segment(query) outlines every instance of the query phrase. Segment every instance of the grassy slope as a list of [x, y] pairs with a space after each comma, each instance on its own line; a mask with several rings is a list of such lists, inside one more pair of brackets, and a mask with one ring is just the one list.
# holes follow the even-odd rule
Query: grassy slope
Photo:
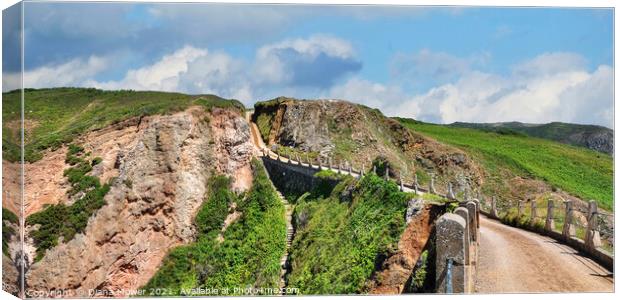
[[[159, 92], [117, 91], [105, 91], [89, 88], [54, 88], [52, 89], [27, 89], [25, 95], [25, 120], [36, 123], [32, 130], [26, 129], [25, 160], [30, 161], [35, 161], [41, 158], [41, 152], [46, 149], [54, 149], [59, 147], [63, 144], [71, 142], [74, 138], [87, 131], [104, 127], [111, 124], [131, 117], [158, 114], [166, 114], [182, 110], [191, 105], [202, 105], [208, 108], [215, 106], [233, 108], [244, 110], [243, 104], [235, 100], [228, 100], [212, 95], [198, 95], [194, 96], [176, 93]], [[11, 121], [18, 122], [20, 113], [20, 93], [16, 92], [3, 93], [3, 141], [4, 159], [14, 161], [19, 158], [19, 152], [16, 147], [19, 143], [19, 133], [18, 128], [8, 128]]]
[[[289, 276], [289, 286], [299, 288], [300, 294], [342, 294], [363, 292], [365, 284], [375, 269], [375, 264], [396, 248], [399, 239], [405, 225], [404, 217], [409, 196], [405, 193], [399, 192], [395, 182], [387, 182], [375, 175], [369, 174], [360, 181], [349, 178], [342, 181], [326, 197], [318, 196], [319, 193], [308, 194], [300, 199], [295, 211], [295, 219], [298, 220], [297, 231], [292, 247], [291, 254], [292, 272]], [[352, 191], [348, 197], [346, 191]]]
[[485, 187], [493, 189], [501, 189], [502, 183], [501, 179], [507, 170], [514, 175], [534, 177], [546, 181], [551, 185], [566, 191], [585, 200], [594, 199], [604, 208], [609, 210], [613, 208], [613, 160], [611, 156], [593, 151], [536, 138], [506, 134], [500, 134], [472, 129], [450, 127], [418, 122], [406, 119], [399, 119], [402, 123], [411, 129], [436, 139], [441, 142], [456, 146], [472, 154], [482, 165], [489, 174], [489, 184], [498, 186]]
[[[225, 178], [217, 177], [213, 179], [209, 191], [209, 196], [198, 213], [195, 221], [198, 232], [197, 241], [191, 244], [178, 247], [172, 250], [164, 260], [160, 269], [144, 288], [152, 295], [174, 295], [193, 294], [188, 289], [200, 287], [221, 290], [228, 287], [231, 295], [234, 294], [234, 288], [258, 287], [263, 288], [278, 288], [280, 261], [285, 249], [286, 233], [286, 224], [284, 218], [284, 208], [268, 178], [265, 169], [257, 159], [252, 162], [254, 176], [253, 187], [246, 195], [238, 196], [229, 191], [229, 181]], [[241, 218], [229, 226], [223, 235], [224, 241], [220, 244], [216, 239], [222, 224], [228, 213], [228, 207], [231, 202], [236, 202], [241, 213]]]
[[458, 122], [449, 125], [451, 126], [486, 130], [491, 131], [512, 131], [535, 137], [541, 138], [582, 147], [587, 147], [582, 141], [574, 140], [572, 136], [580, 133], [586, 136], [601, 133], [608, 133], [613, 135], [613, 130], [601, 126], [591, 125], [571, 124], [567, 123], [555, 122], [544, 124], [531, 125], [515, 122], [499, 123], [464, 123]]

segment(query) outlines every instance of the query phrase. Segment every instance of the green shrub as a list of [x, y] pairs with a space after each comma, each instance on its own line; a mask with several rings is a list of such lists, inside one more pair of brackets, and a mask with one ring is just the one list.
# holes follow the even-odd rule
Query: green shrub
[[92, 160], [91, 165], [94, 166], [100, 164], [102, 162], [102, 158], [100, 157], [96, 157]]
[[289, 276], [289, 286], [299, 288], [300, 294], [344, 294], [364, 292], [365, 284], [375, 270], [375, 266], [381, 262], [397, 249], [397, 245], [405, 226], [404, 217], [409, 196], [401, 192], [395, 183], [386, 181], [372, 173], [359, 180], [345, 179], [336, 186], [329, 197], [325, 199], [306, 197], [304, 201], [300, 201], [295, 210], [295, 218], [299, 221], [291, 252], [292, 271]]
[[311, 197], [316, 198], [326, 198], [330, 196], [332, 192], [339, 182], [349, 175], [338, 174], [330, 170], [323, 170], [314, 174], [314, 176], [318, 181], [313, 189]]
[[84, 148], [83, 147], [72, 144], [71, 144], [69, 145], [68, 146], [68, 155], [75, 155], [83, 152], [84, 150]]
[[2, 219], [3, 221], [7, 221], [9, 222], [17, 225], [19, 222], [19, 218], [11, 211], [5, 208], [2, 208]]
[[203, 205], [199, 211], [194, 222], [199, 234], [203, 234], [205, 235], [211, 232], [220, 230], [225, 219], [228, 213], [228, 208], [231, 202], [235, 201], [235, 195], [231, 192], [229, 188], [231, 180], [224, 176], [217, 176], [212, 178], [209, 187], [210, 195], [207, 201]]
[[410, 279], [409, 285], [406, 289], [410, 292], [418, 293], [425, 292], [429, 292], [427, 289], [428, 287], [424, 285], [429, 281], [427, 277], [429, 273], [428, 270], [429, 264], [428, 260], [429, 252], [428, 250], [424, 250], [421, 255], [414, 269]]
[[[19, 220], [17, 216], [12, 212], [6, 208], [2, 208], [2, 221], [5, 222], [2, 227], [2, 250], [5, 255], [9, 256], [8, 248], [8, 244], [9, 240], [15, 236], [16, 232], [13, 226], [18, 226]], [[11, 225], [8, 224], [13, 224]]]

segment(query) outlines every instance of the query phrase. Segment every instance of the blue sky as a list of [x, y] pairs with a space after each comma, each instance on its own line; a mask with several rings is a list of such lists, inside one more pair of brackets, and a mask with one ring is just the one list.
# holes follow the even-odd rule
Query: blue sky
[[[248, 104], [282, 95], [303, 98], [339, 98], [380, 108], [384, 113], [441, 123], [460, 121], [487, 122], [506, 121], [541, 122], [560, 121], [613, 126], [613, 9], [360, 6], [344, 6], [184, 4], [80, 3], [31, 3], [25, 3], [25, 81], [27, 87], [92, 86], [107, 89], [127, 88], [216, 94], [239, 99]], [[5, 91], [13, 87], [19, 67], [9, 55], [4, 55], [3, 83]], [[4, 26], [4, 53], [11, 53], [10, 38], [17, 28]]]

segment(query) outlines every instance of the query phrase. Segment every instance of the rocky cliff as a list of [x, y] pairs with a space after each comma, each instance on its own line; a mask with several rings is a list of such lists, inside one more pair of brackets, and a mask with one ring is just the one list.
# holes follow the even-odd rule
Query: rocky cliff
[[288, 98], [278, 98], [274, 100], [256, 103], [253, 119], [257, 124], [263, 138], [269, 145], [284, 155], [300, 156], [304, 160], [306, 154], [312, 159], [320, 158], [325, 163], [331, 159], [334, 165], [341, 164], [346, 168], [348, 163], [357, 169], [363, 166], [370, 171], [372, 161], [379, 157], [389, 163], [391, 176], [398, 179], [402, 174], [404, 182], [412, 182], [415, 173], [422, 184], [428, 184], [431, 174], [437, 175], [437, 188], [441, 191], [445, 190], [446, 182], [450, 180], [459, 188], [478, 186], [480, 180], [478, 167], [463, 151], [443, 145], [409, 130], [393, 119], [385, 117], [378, 110], [339, 100], [300, 100]]
[[[206, 192], [208, 179], [215, 174], [224, 174], [232, 177], [233, 188], [240, 191], [249, 188], [252, 178], [250, 164], [252, 149], [249, 127], [238, 111], [215, 108], [208, 110], [195, 106], [171, 115], [158, 115], [132, 118], [84, 135], [73, 143], [83, 146], [93, 156], [102, 157], [102, 162], [94, 167], [90, 175], [99, 177], [102, 182], [111, 182], [111, 188], [104, 198], [106, 204], [90, 217], [84, 231], [68, 241], [63, 241], [46, 252], [43, 258], [30, 266], [26, 276], [27, 291], [35, 292], [62, 290], [69, 296], [87, 296], [90, 289], [112, 292], [120, 296], [145, 284], [157, 270], [158, 266], [171, 247], [194, 240], [193, 220]], [[71, 203], [71, 199], [63, 194], [68, 185], [63, 178], [65, 148], [46, 153], [44, 158], [36, 163], [45, 174], [41, 180], [31, 178], [25, 189], [51, 195], [48, 203]], [[30, 214], [43, 207], [42, 203], [35, 203], [39, 198], [33, 198], [28, 206]], [[47, 188], [40, 190], [34, 186], [47, 181]], [[36, 225], [27, 228], [28, 233], [33, 230]]]

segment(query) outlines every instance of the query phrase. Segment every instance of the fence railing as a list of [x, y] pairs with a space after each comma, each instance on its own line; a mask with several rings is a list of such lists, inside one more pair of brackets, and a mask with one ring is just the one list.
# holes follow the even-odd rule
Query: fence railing
[[574, 201], [555, 201], [549, 198], [546, 202], [532, 200], [528, 202], [522, 201], [508, 202], [500, 207], [495, 197], [491, 197], [490, 201], [482, 201], [483, 212], [510, 225], [521, 227], [542, 233], [566, 242], [578, 249], [591, 254], [606, 266], [613, 265], [613, 245], [606, 240], [601, 238], [601, 226], [606, 223], [601, 218], [608, 218], [613, 215], [599, 210], [596, 201], [589, 201], [587, 209], [575, 207]]
[[[374, 165], [371, 170], [366, 170], [366, 166], [362, 164], [359, 168], [354, 166], [348, 161], [334, 161], [330, 158], [326, 159], [318, 157], [312, 157], [307, 154], [303, 155], [281, 154], [265, 147], [260, 150], [262, 156], [271, 160], [292, 165], [315, 170], [331, 170], [339, 174], [347, 174], [358, 178], [362, 176], [367, 172], [378, 173]], [[415, 174], [412, 179], [408, 180], [402, 177], [391, 179], [389, 169], [385, 169], [384, 175], [386, 180], [395, 180], [400, 187], [402, 191], [408, 191], [416, 193], [428, 193], [437, 195], [441, 197], [456, 201], [456, 195], [452, 187], [452, 183], [447, 182], [447, 194], [440, 194], [435, 187], [435, 177], [431, 176], [430, 180], [427, 183], [427, 187], [423, 187]], [[466, 195], [464, 200], [469, 200]]]
[[448, 258], [446, 264], [446, 284], [445, 293], [447, 294], [451, 294], [453, 293], [452, 274], [453, 260], [452, 258]]

